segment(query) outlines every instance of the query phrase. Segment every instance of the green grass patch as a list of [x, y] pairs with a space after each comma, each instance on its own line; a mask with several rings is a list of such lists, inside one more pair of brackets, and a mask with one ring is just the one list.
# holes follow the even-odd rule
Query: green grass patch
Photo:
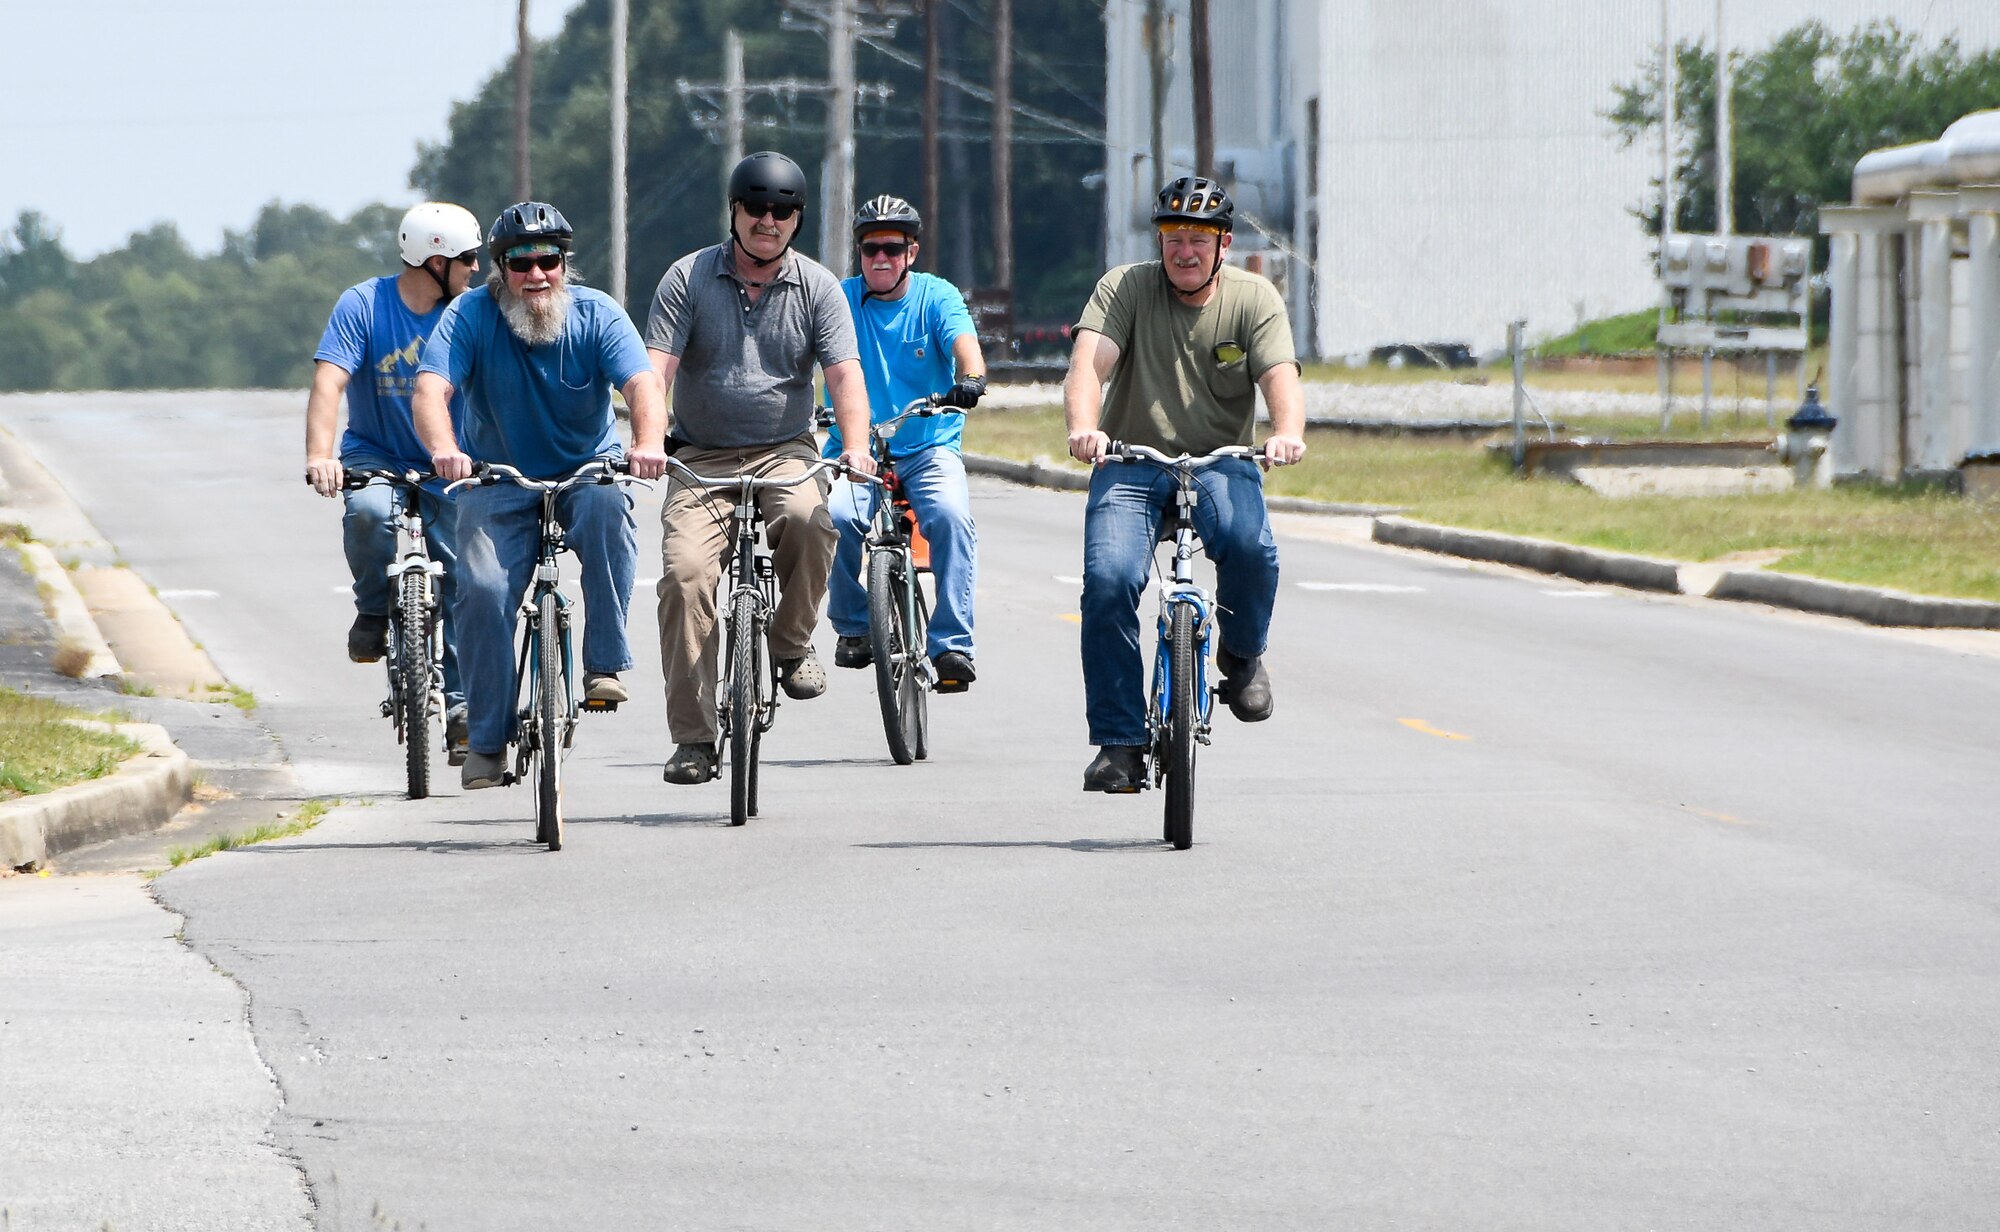
[[[1739, 552], [1781, 549], [1788, 553], [1772, 569], [1932, 595], [2000, 601], [2000, 521], [1988, 507], [1923, 486], [1859, 485], [1754, 496], [1610, 499], [1558, 479], [1523, 480], [1480, 442], [1409, 437], [1378, 437], [1312, 430], [1306, 462], [1269, 474], [1272, 494], [1401, 508], [1408, 517], [1449, 525], [1529, 536], [1696, 563]], [[965, 435], [967, 451], [1025, 460], [1037, 456], [1067, 459], [1061, 411], [984, 412], [967, 420]], [[1654, 436], [1621, 416], [1571, 423], [1569, 435]], [[1757, 432], [1716, 432], [1725, 436], [1762, 436]], [[1699, 432], [1690, 421], [1676, 435]]]
[[1657, 340], [1658, 308], [1650, 309], [1594, 320], [1571, 332], [1543, 342], [1532, 348], [1536, 357], [1605, 356], [1651, 353]]
[[342, 802], [338, 799], [315, 798], [303, 802], [293, 817], [262, 824], [245, 831], [215, 836], [194, 847], [172, 849], [169, 853], [170, 866], [176, 868], [184, 864], [216, 853], [301, 834], [315, 827], [331, 809]]
[[0, 799], [11, 799], [53, 790], [113, 773], [122, 761], [143, 751], [140, 745], [124, 737], [78, 727], [68, 719], [105, 719], [56, 702], [0, 687]]

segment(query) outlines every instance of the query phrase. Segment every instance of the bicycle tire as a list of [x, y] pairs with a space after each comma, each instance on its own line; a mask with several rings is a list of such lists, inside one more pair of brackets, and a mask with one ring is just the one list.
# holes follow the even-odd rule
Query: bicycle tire
[[728, 689], [729, 755], [731, 763], [731, 826], [743, 826], [754, 811], [756, 783], [756, 763], [759, 747], [757, 727], [760, 719], [757, 643], [762, 631], [758, 628], [756, 596], [747, 590], [732, 597], [730, 624], [730, 671]]
[[915, 759], [914, 707], [911, 698], [922, 691], [916, 684], [914, 658], [905, 650], [908, 559], [900, 549], [878, 548], [870, 553], [868, 567], [869, 637], [875, 668], [878, 699], [890, 755], [897, 765], [908, 765]]
[[[911, 634], [908, 640], [922, 653], [928, 646], [928, 606], [925, 600], [919, 571], [909, 577], [910, 608], [912, 613]], [[926, 760], [929, 752], [928, 735], [928, 690], [913, 676], [912, 689], [915, 715], [913, 756], [917, 760]]]
[[1196, 662], [1196, 637], [1193, 606], [1177, 602], [1172, 609], [1169, 632], [1171, 673], [1169, 710], [1166, 720], [1164, 791], [1165, 801], [1164, 839], [1177, 850], [1185, 850], [1192, 845], [1198, 716], [1195, 694]]
[[551, 852], [561, 850], [563, 837], [561, 799], [562, 727], [564, 719], [562, 635], [556, 595], [549, 591], [538, 598], [536, 617], [538, 649], [535, 708], [537, 841], [545, 843]]
[[398, 733], [405, 748], [407, 797], [414, 800], [426, 799], [430, 793], [431, 752], [429, 720], [432, 671], [425, 575], [412, 571], [401, 575], [396, 643], [392, 653]]

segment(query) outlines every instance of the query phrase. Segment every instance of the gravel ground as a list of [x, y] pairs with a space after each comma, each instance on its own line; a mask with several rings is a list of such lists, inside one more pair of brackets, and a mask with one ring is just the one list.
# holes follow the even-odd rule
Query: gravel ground
[[[1305, 387], [1308, 417], [1365, 421], [1407, 422], [1511, 419], [1512, 387], [1503, 381], [1482, 386], [1438, 381], [1404, 385], [1367, 385], [1309, 381]], [[1556, 419], [1589, 413], [1658, 416], [1659, 406], [1657, 395], [1591, 391], [1536, 390], [1530, 385], [1530, 394], [1543, 415]], [[1061, 388], [1055, 384], [994, 385], [981, 404], [995, 409], [1018, 409], [1061, 404]], [[1719, 400], [1717, 406], [1727, 408], [1733, 404]], [[1692, 405], [1685, 397], [1679, 400], [1683, 406]], [[1761, 412], [1761, 400], [1753, 405]]]

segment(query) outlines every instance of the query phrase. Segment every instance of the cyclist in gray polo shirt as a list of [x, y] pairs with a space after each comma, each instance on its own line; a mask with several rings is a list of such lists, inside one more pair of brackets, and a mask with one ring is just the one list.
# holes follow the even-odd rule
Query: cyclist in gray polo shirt
[[[652, 363], [672, 398], [670, 429], [677, 459], [701, 475], [744, 474], [781, 478], [801, 473], [819, 457], [812, 434], [813, 368], [821, 368], [844, 440], [859, 443], [841, 456], [855, 471], [874, 473], [866, 448], [869, 414], [852, 317], [837, 280], [821, 265], [790, 249], [806, 200], [805, 176], [782, 154], [762, 152], [743, 159], [729, 177], [730, 239], [677, 260], [659, 284], [644, 337]], [[719, 650], [716, 591], [731, 544], [727, 531], [733, 498], [683, 483], [673, 483], [663, 508], [662, 575], [658, 587], [658, 616], [670, 733], [677, 746], [664, 770], [668, 783], [700, 783], [716, 777], [718, 732], [714, 694]], [[786, 695], [803, 700], [824, 692], [825, 675], [811, 644], [837, 543], [822, 476], [815, 482], [766, 492], [760, 497], [781, 595], [771, 627], [772, 647]]]

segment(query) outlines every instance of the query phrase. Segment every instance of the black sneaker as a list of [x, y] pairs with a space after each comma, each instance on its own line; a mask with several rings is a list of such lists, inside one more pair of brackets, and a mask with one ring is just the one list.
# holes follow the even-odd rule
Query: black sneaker
[[966, 691], [976, 679], [976, 671], [972, 659], [962, 652], [953, 650], [940, 653], [932, 662], [937, 676], [936, 691], [940, 693], [958, 693]]
[[347, 635], [347, 649], [351, 661], [359, 663], [372, 663], [380, 661], [386, 654], [388, 646], [388, 616], [358, 613]]
[[1107, 745], [1100, 747], [1098, 754], [1086, 769], [1084, 780], [1084, 791], [1118, 794], [1138, 793], [1145, 785], [1146, 774], [1145, 751], [1143, 747]]
[[1226, 704], [1237, 719], [1245, 723], [1260, 722], [1271, 717], [1274, 707], [1270, 678], [1259, 656], [1244, 661], [1225, 649], [1218, 648], [1217, 665], [1224, 677], [1217, 687], [1217, 697]]
[[837, 637], [834, 655], [835, 667], [855, 669], [866, 668], [872, 664], [873, 656], [869, 638], [865, 635], [853, 636], [841, 635]]

